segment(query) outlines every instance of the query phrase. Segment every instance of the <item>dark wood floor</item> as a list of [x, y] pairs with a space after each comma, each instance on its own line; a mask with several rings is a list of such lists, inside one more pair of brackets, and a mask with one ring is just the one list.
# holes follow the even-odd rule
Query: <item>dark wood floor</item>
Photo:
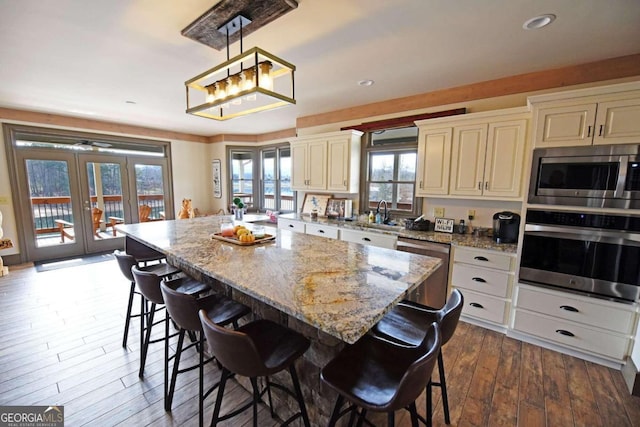
[[[162, 345], [152, 346], [143, 381], [137, 375], [139, 359], [138, 324], [133, 324], [127, 349], [121, 346], [128, 286], [113, 260], [37, 273], [33, 267], [13, 267], [9, 276], [0, 279], [0, 405], [65, 405], [66, 426], [102, 426], [119, 425], [130, 426], [197, 425], [197, 370], [180, 377], [172, 414], [164, 412], [162, 398]], [[461, 322], [454, 338], [443, 350], [448, 377], [452, 426], [640, 426], [640, 398], [630, 396], [620, 373], [608, 368], [508, 338], [498, 333]], [[244, 400], [249, 395], [234, 381], [226, 395], [223, 410]], [[439, 394], [436, 390], [434, 425], [444, 425]], [[259, 426], [277, 425], [263, 406], [259, 414]], [[251, 425], [250, 413], [226, 423], [229, 426]], [[207, 370], [207, 383], [214, 383], [220, 373], [214, 366]], [[398, 413], [398, 425], [409, 426], [408, 413]], [[419, 410], [424, 411], [424, 395], [419, 398]], [[212, 408], [210, 399], [205, 418], [209, 419]]]

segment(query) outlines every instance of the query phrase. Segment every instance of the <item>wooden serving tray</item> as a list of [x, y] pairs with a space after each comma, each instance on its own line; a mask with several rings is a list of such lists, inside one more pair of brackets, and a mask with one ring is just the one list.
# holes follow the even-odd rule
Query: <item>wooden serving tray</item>
[[218, 240], [223, 241], [234, 244], [244, 246], [249, 246], [263, 243], [274, 240], [276, 237], [275, 235], [267, 234], [260, 238], [256, 238], [254, 242], [242, 242], [236, 237], [230, 237], [222, 236], [221, 233], [215, 233], [211, 235], [211, 238]]

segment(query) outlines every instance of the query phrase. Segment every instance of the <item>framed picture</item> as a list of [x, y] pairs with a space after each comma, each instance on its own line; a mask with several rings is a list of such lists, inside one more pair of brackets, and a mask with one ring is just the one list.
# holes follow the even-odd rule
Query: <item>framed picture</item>
[[306, 193], [304, 199], [301, 212], [303, 214], [310, 214], [314, 208], [316, 209], [319, 216], [324, 216], [326, 209], [328, 201], [333, 197], [331, 194], [312, 194]]
[[325, 215], [330, 218], [344, 218], [346, 213], [346, 207], [347, 199], [343, 198], [330, 198], [327, 203], [326, 212], [325, 210]]
[[213, 192], [215, 198], [222, 198], [221, 177], [221, 161], [218, 159], [214, 159], [212, 164], [213, 184]]
[[435, 218], [435, 222], [434, 231], [439, 232], [453, 233], [454, 229], [454, 219], [440, 218]]

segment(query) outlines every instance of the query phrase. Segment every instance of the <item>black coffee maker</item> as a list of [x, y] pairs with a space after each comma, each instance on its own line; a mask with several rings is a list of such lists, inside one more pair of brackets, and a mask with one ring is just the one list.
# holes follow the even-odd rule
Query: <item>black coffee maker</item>
[[495, 213], [493, 219], [493, 239], [498, 243], [516, 243], [518, 239], [518, 235], [520, 223], [520, 215], [518, 214], [507, 211]]

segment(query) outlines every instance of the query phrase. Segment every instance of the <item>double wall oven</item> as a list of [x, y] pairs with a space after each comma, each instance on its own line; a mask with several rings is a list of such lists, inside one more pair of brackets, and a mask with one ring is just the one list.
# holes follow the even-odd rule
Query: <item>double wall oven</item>
[[[520, 281], [623, 302], [640, 302], [640, 214], [636, 211], [609, 213], [588, 208], [617, 208], [640, 209], [640, 145], [628, 145], [570, 148], [538, 149], [534, 151], [529, 197], [528, 202], [537, 206], [526, 211], [519, 277]], [[585, 206], [583, 210], [562, 210], [562, 205]], [[536, 208], [540, 205], [554, 205], [547, 208]]]

